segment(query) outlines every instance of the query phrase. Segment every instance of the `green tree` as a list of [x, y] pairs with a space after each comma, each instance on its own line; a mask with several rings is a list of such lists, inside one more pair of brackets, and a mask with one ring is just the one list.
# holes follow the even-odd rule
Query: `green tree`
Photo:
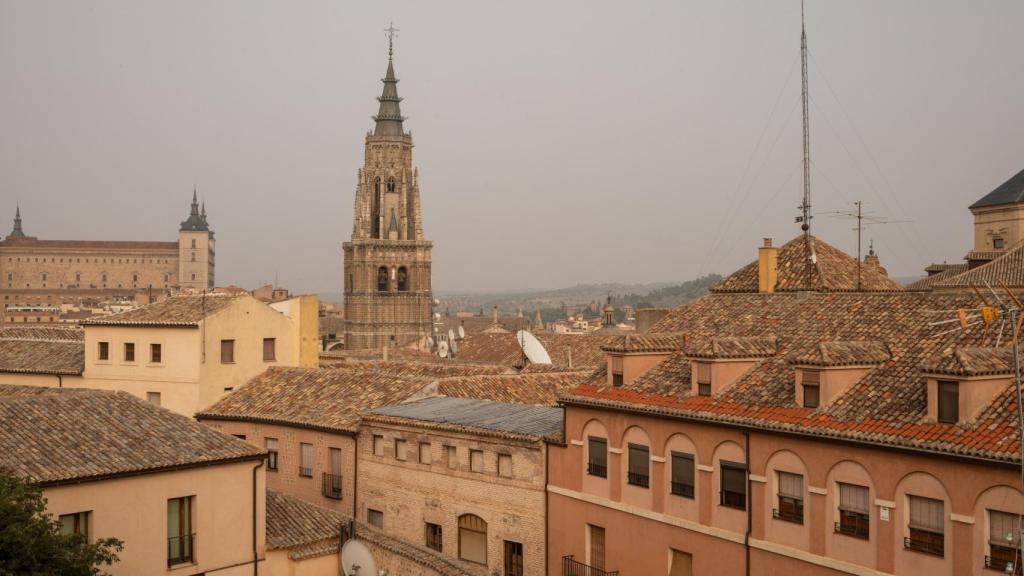
[[118, 560], [116, 553], [123, 549], [123, 542], [115, 538], [105, 538], [90, 544], [83, 535], [61, 534], [60, 523], [45, 511], [46, 502], [39, 487], [15, 476], [6, 471], [0, 470], [0, 575], [63, 576], [92, 576], [104, 574], [100, 566], [109, 566]]

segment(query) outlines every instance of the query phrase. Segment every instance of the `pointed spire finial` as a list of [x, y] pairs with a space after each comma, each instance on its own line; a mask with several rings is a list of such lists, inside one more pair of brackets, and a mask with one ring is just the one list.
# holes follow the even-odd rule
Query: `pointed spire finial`
[[388, 51], [389, 61], [391, 61], [393, 57], [393, 39], [397, 36], [397, 32], [399, 32], [399, 29], [396, 29], [393, 25], [393, 21], [389, 23], [389, 27], [384, 30], [387, 35], [389, 42], [389, 49]]
[[25, 237], [22, 227], [22, 221], [20, 213], [20, 203], [16, 205], [16, 216], [15, 214], [13, 229], [10, 235], [7, 236], [7, 239], [14, 238], [21, 238]]

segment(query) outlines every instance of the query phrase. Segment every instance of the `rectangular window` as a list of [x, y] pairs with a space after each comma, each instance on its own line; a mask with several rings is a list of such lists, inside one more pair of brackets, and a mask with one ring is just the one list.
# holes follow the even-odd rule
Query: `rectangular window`
[[1019, 515], [989, 509], [989, 541], [990, 555], [986, 557], [985, 566], [1006, 573], [1010, 573], [1009, 565], [1013, 564], [1014, 568], [1013, 574], [1021, 574], [1020, 532], [1021, 526]]
[[234, 347], [235, 341], [232, 339], [227, 339], [225, 340], [221, 340], [221, 364], [234, 363]]
[[162, 345], [158, 343], [151, 343], [150, 348], [150, 363], [162, 363]]
[[89, 538], [89, 520], [90, 512], [81, 512], [77, 513], [69, 514], [59, 516], [58, 520], [60, 524], [60, 533], [66, 535], [82, 535], [88, 542]]
[[396, 460], [405, 461], [407, 458], [407, 452], [406, 441], [403, 439], [396, 438], [394, 442], [394, 454]]
[[322, 480], [322, 495], [331, 499], [342, 499], [342, 457], [340, 448], [328, 448], [328, 455], [329, 471], [323, 473]]
[[623, 358], [620, 356], [611, 356], [612, 368], [612, 384], [615, 386], [622, 386], [624, 382], [623, 377]]
[[470, 450], [470, 468], [472, 472], [482, 473], [484, 471], [483, 456], [483, 452], [479, 450]]
[[419, 449], [418, 453], [419, 457], [419, 462], [423, 464], [431, 464], [432, 459], [431, 457], [430, 444], [422, 441], [419, 445]]
[[278, 467], [278, 440], [275, 438], [266, 438], [265, 443], [266, 448], [268, 451], [268, 470], [277, 471]]
[[147, 392], [147, 401], [152, 404], [159, 406], [161, 405], [161, 392]]
[[680, 551], [674, 549], [670, 549], [671, 555], [671, 563], [668, 576], [692, 576], [692, 555], [688, 553]]
[[867, 487], [837, 482], [839, 491], [839, 520], [835, 526], [836, 532], [846, 535], [863, 539], [868, 539], [870, 530], [870, 516], [869, 491]]
[[503, 542], [504, 554], [504, 576], [524, 576], [523, 548], [523, 544], [506, 540]]
[[688, 498], [694, 498], [695, 474], [695, 465], [694, 456], [690, 454], [675, 452], [671, 452], [671, 493], [680, 496]]
[[373, 454], [377, 456], [384, 456], [384, 440], [383, 436], [379, 435], [373, 435], [373, 443], [372, 441]]
[[301, 458], [299, 470], [299, 475], [303, 477], [312, 477], [313, 473], [313, 448], [312, 444], [304, 443], [300, 443], [300, 456]]
[[425, 525], [425, 545], [429, 548], [441, 552], [443, 551], [442, 529], [441, 525], [426, 522]]
[[904, 543], [905, 548], [939, 556], [944, 556], [944, 503], [940, 500], [929, 498], [909, 495], [909, 515], [908, 528], [909, 536], [905, 538]]
[[1003, 249], [1005, 244], [1003, 239], [998, 237], [994, 237], [996, 238], [993, 238], [993, 249], [998, 250], [999, 250]]
[[628, 462], [627, 483], [644, 488], [649, 487], [649, 448], [645, 446], [630, 443], [628, 446]]
[[696, 362], [697, 373], [696, 378], [698, 389], [698, 395], [703, 396], [711, 396], [711, 364], [707, 362]]
[[741, 509], [746, 509], [746, 495], [747, 489], [746, 468], [746, 464], [724, 461], [720, 461], [721, 485], [720, 504], [724, 506]]
[[242, 434], [233, 434], [233, 436], [241, 440], [246, 440], [246, 435]]
[[607, 440], [603, 438], [588, 436], [588, 463], [587, 472], [591, 475], [603, 478], [607, 478]]
[[801, 524], [803, 523], [803, 476], [781, 471], [777, 471], [778, 491], [778, 506], [773, 512], [773, 516], [778, 519]]
[[123, 358], [125, 362], [135, 362], [135, 347], [134, 343], [126, 342], [124, 346]]
[[98, 360], [104, 361], [109, 360], [109, 342], [98, 342]]
[[195, 534], [193, 530], [194, 506], [194, 496], [175, 498], [167, 500], [168, 555], [167, 560], [168, 566], [190, 563], [194, 561]]
[[263, 338], [263, 362], [271, 362], [276, 361], [276, 338]]
[[938, 410], [937, 418], [939, 422], [948, 423], [956, 423], [959, 418], [959, 383], [956, 381], [947, 381], [941, 380], [937, 382], [938, 392], [937, 404]]
[[512, 458], [511, 454], [498, 454], [498, 475], [504, 477], [512, 477]]
[[588, 536], [588, 553], [587, 564], [592, 567], [598, 570], [605, 570], [605, 530], [603, 527], [587, 524]]
[[367, 509], [367, 520], [369, 524], [379, 529], [383, 529], [383, 525], [384, 521], [383, 512], [378, 510], [372, 509]]
[[801, 370], [801, 376], [803, 395], [803, 406], [806, 408], [818, 408], [820, 403], [820, 371], [816, 370]]
[[458, 466], [457, 447], [448, 445], [450, 446], [445, 446], [445, 454], [446, 464], [449, 469], [456, 469]]

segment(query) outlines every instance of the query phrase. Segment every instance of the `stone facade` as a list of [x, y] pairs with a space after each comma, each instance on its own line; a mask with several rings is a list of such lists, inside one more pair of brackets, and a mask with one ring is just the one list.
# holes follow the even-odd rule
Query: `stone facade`
[[425, 239], [422, 226], [418, 174], [412, 164], [412, 136], [403, 130], [393, 65], [390, 59], [374, 131], [366, 135], [364, 164], [359, 173], [354, 208], [352, 241], [344, 243], [345, 344], [348, 349], [378, 348], [386, 345], [399, 346], [422, 340], [431, 330], [431, 243]]
[[[440, 429], [436, 426], [395, 425], [363, 420], [358, 437], [358, 519], [368, 521], [369, 509], [383, 512], [383, 532], [421, 547], [426, 544], [426, 522], [441, 528], [441, 553], [455, 559], [460, 559], [459, 520], [466, 515], [476, 516], [486, 524], [486, 564], [475, 563], [489, 573], [516, 573], [505, 571], [504, 550], [506, 541], [522, 544], [524, 575], [545, 575], [545, 443], [511, 439], [495, 434], [481, 434]], [[511, 455], [511, 476], [499, 475], [499, 455]], [[482, 452], [482, 470], [473, 471], [470, 450]], [[424, 455], [429, 461], [420, 462], [420, 444], [426, 444]], [[453, 448], [458, 461], [450, 463], [448, 459]], [[378, 451], [375, 455], [375, 436]]]
[[194, 195], [189, 219], [182, 223], [178, 241], [111, 241], [43, 240], [23, 234], [20, 209], [16, 213], [14, 229], [0, 244], [0, 288], [5, 305], [27, 305], [45, 301], [79, 293], [93, 297], [100, 295], [127, 297], [140, 291], [158, 290], [163, 291], [181, 288], [205, 289], [214, 287], [215, 251], [214, 235], [206, 221], [205, 208], [201, 211]]

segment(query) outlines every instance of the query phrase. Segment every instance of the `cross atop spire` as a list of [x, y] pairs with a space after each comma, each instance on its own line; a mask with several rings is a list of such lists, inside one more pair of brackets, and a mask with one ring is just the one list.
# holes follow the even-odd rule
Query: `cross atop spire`
[[393, 40], [398, 30], [392, 24], [385, 31], [389, 41], [388, 58], [388, 65], [386, 75], [382, 80], [384, 85], [382, 94], [378, 99], [380, 104], [378, 112], [373, 118], [376, 123], [373, 135], [378, 136], [404, 136], [405, 134], [402, 123], [405, 118], [401, 115], [400, 104], [402, 99], [398, 96], [397, 89], [398, 80], [395, 76], [393, 61]]
[[388, 28], [384, 30], [388, 38], [389, 42], [389, 49], [388, 53], [389, 57], [389, 61], [391, 61], [393, 56], [393, 39], [397, 36], [397, 32], [399, 32], [399, 29], [394, 28], [392, 21]]
[[16, 238], [24, 238], [26, 237], [22, 229], [22, 222], [20, 214], [20, 205], [16, 205], [16, 214], [14, 220], [14, 225], [11, 234], [7, 236], [7, 239]]

